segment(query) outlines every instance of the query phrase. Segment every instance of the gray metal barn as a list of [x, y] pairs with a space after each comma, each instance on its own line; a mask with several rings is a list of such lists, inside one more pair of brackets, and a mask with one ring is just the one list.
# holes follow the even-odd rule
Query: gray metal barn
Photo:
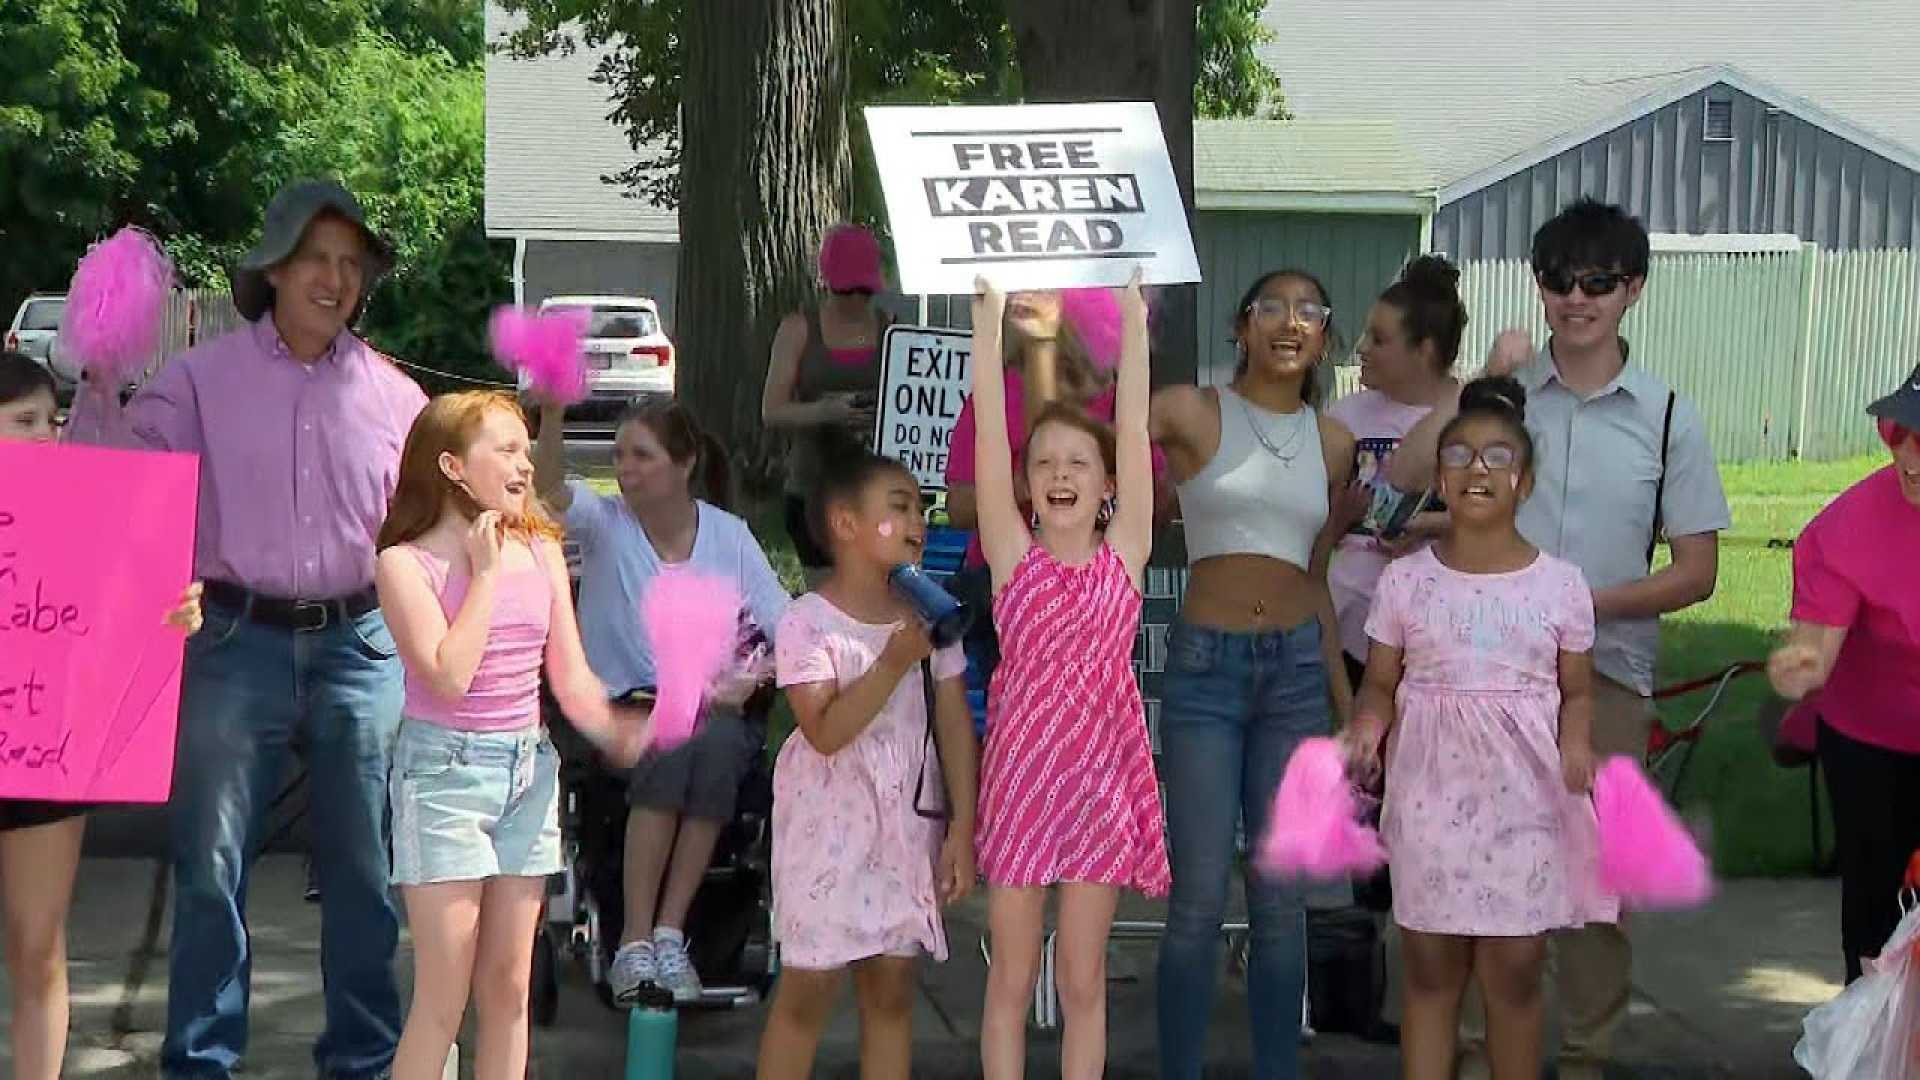
[[1832, 250], [1920, 247], [1920, 154], [1726, 66], [1718, 67], [1629, 84], [1647, 92], [1586, 129], [1569, 132], [1525, 155], [1441, 187], [1434, 227], [1434, 245], [1463, 259], [1514, 257], [1525, 253], [1533, 230], [1573, 197], [1587, 195], [1627, 206], [1655, 233], [1791, 233]]
[[1432, 248], [1462, 260], [1524, 258], [1533, 230], [1574, 197], [1587, 194], [1623, 204], [1657, 234], [1791, 234], [1830, 250], [1920, 247], [1920, 5], [1910, 0], [1862, 0], [1812, 7], [1795, 0], [1612, 0], [1603, 6], [1542, 4], [1534, 0], [1370, 0], [1362, 5], [1270, 0], [1261, 18], [1275, 36], [1262, 55], [1280, 75], [1288, 107], [1302, 122], [1390, 122], [1433, 187]]

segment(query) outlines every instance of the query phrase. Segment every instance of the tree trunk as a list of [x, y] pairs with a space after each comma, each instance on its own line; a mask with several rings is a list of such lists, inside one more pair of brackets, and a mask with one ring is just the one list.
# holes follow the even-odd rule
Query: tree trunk
[[686, 5], [679, 265], [676, 312], [680, 396], [729, 451], [749, 482], [764, 480], [768, 454], [758, 414], [771, 340], [780, 318], [813, 292], [815, 254], [820, 236], [843, 212], [850, 176], [846, 120], [848, 77], [844, 19], [837, 0], [704, 0]]
[[[1026, 99], [1035, 102], [1068, 102], [1102, 100], [1154, 101], [1157, 108], [1190, 226], [1193, 218], [1193, 122], [1197, 7], [1201, 0], [1007, 0], [1007, 16], [1014, 35]], [[1155, 315], [1154, 382], [1193, 382], [1197, 372], [1196, 288], [1189, 285], [1160, 290]]]

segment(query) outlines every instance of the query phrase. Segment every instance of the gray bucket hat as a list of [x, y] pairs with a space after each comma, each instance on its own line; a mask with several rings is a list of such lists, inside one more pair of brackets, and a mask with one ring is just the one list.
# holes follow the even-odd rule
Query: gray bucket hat
[[237, 310], [247, 321], [258, 320], [274, 303], [274, 291], [266, 272], [294, 254], [313, 220], [322, 213], [333, 213], [357, 226], [365, 235], [371, 256], [358, 302], [349, 319], [349, 324], [356, 323], [373, 288], [392, 265], [393, 251], [391, 244], [367, 225], [363, 210], [354, 196], [338, 183], [328, 180], [297, 180], [282, 188], [267, 205], [260, 241], [230, 274], [233, 300]]
[[1913, 373], [1904, 380], [1898, 389], [1870, 405], [1867, 411], [1872, 417], [1891, 421], [1910, 431], [1920, 431], [1920, 367], [1916, 367]]

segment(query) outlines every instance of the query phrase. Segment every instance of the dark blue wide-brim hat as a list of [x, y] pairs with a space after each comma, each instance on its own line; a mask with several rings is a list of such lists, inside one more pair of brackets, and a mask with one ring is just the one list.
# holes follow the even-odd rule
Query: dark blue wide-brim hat
[[358, 302], [348, 322], [356, 324], [376, 284], [392, 268], [393, 245], [369, 226], [359, 201], [337, 181], [308, 179], [291, 182], [274, 196], [266, 211], [260, 241], [230, 274], [233, 301], [241, 316], [249, 321], [258, 320], [274, 303], [274, 289], [266, 274], [294, 254], [315, 218], [330, 212], [357, 226], [366, 238], [370, 257]]

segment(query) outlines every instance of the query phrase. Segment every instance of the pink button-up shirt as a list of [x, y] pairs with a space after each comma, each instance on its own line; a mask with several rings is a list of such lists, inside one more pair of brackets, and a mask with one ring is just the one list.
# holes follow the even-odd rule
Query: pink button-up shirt
[[375, 560], [374, 543], [395, 487], [403, 442], [427, 400], [420, 388], [391, 361], [346, 330], [315, 363], [301, 363], [289, 353], [270, 316], [174, 357], [120, 410], [91, 388], [77, 400], [67, 436], [77, 442], [195, 453], [202, 457], [195, 572], [200, 579], [232, 582], [272, 597], [318, 599], [347, 595], [371, 585]]

